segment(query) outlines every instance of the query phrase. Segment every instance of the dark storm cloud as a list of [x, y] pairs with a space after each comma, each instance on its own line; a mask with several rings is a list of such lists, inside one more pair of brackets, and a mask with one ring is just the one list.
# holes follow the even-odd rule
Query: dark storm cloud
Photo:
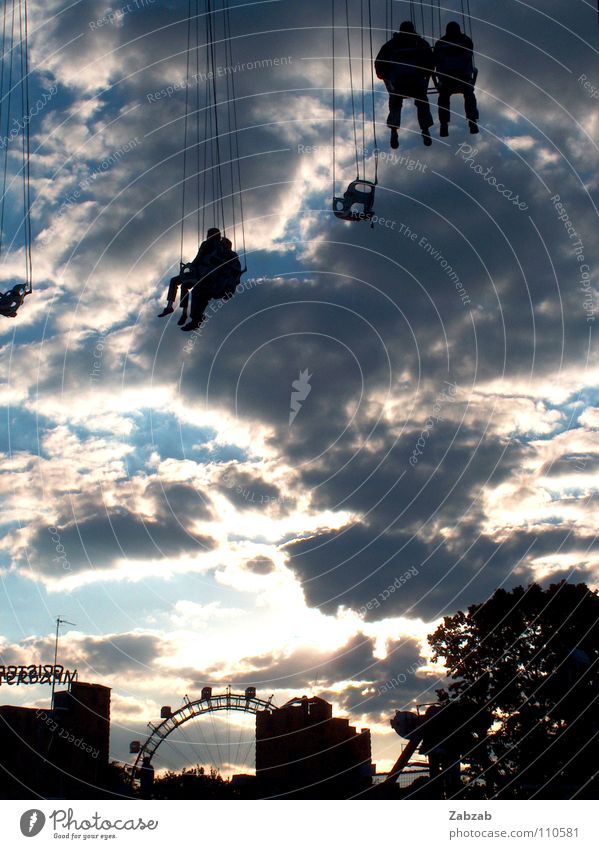
[[[29, 557], [37, 563], [40, 572], [55, 579], [66, 578], [71, 572], [77, 573], [93, 569], [113, 568], [118, 560], [160, 559], [188, 554], [196, 556], [213, 548], [215, 544], [210, 538], [192, 534], [173, 516], [170, 520], [146, 521], [124, 509], [117, 509], [79, 519], [54, 529], [40, 528], [34, 533], [28, 547]], [[56, 548], [57, 543], [62, 547], [58, 555]], [[58, 535], [59, 543], [53, 540]]]
[[91, 673], [103, 675], [112, 675], [123, 672], [145, 674], [150, 671], [153, 661], [161, 657], [164, 653], [165, 647], [164, 640], [153, 635], [131, 633], [116, 635], [104, 638], [86, 637], [79, 644], [83, 654], [85, 664]]
[[270, 502], [281, 502], [280, 490], [259, 475], [237, 470], [233, 467], [227, 469], [220, 475], [218, 487], [219, 491], [225, 494], [230, 502], [239, 510], [250, 510], [259, 508]]
[[213, 512], [205, 495], [192, 486], [185, 484], [170, 484], [156, 481], [149, 484], [145, 492], [147, 496], [153, 498], [156, 506], [156, 514], [165, 519], [175, 520], [183, 527], [188, 527], [190, 522], [197, 521], [208, 521], [213, 518]]
[[[141, 322], [133, 331], [124, 377], [119, 367], [123, 341], [115, 334], [113, 356], [108, 334], [103, 387], [114, 392], [175, 385], [183, 364], [182, 398], [191, 405], [203, 403], [272, 428], [272, 444], [319, 510], [339, 507], [362, 516], [349, 530], [290, 545], [292, 569], [302, 578], [309, 602], [333, 610], [341, 603], [361, 608], [410, 564], [431, 564], [388, 603], [388, 609], [428, 615], [485, 594], [509, 575], [527, 547], [516, 532], [512, 547], [479, 536], [484, 488], [508, 480], [537, 449], [486, 431], [484, 415], [460, 425], [455, 404], [450, 421], [437, 424], [415, 469], [407, 462], [445, 380], [459, 384], [461, 415], [472, 388], [504, 379], [509, 397], [513, 380], [530, 385], [585, 365], [589, 340], [578, 262], [550, 197], [559, 192], [590, 256], [594, 243], [595, 213], [576, 172], [589, 175], [597, 152], [574, 124], [590, 118], [597, 106], [577, 78], [588, 71], [592, 55], [580, 40], [597, 21], [582, 2], [566, 9], [558, 1], [535, 5], [478, 3], [475, 24], [482, 133], [467, 137], [461, 114], [455, 116], [447, 146], [436, 139], [430, 151], [421, 146], [411, 105], [406, 105], [401, 153], [420, 160], [427, 169], [414, 172], [388, 158], [381, 165], [376, 211], [393, 225], [347, 227], [321, 211], [329, 188], [298, 196], [288, 224], [294, 235], [305, 231], [312, 255], [306, 260], [298, 249], [272, 257], [261, 251], [248, 257], [249, 274], [259, 278], [263, 262], [288, 276], [246, 289], [212, 317], [188, 352], [183, 333], [156, 323], [154, 295], [162, 296], [167, 264], [178, 260], [175, 229], [180, 213], [183, 90], [153, 102], [147, 96], [183, 77], [185, 35], [181, 3], [126, 17], [122, 25], [92, 32], [82, 15], [101, 14], [100, 5], [57, 18], [47, 34], [49, 46], [85, 31], [67, 58], [71, 68], [86, 62], [83, 45], [118, 47], [110, 80], [115, 86], [101, 95], [98, 111], [80, 119], [90, 134], [118, 114], [112, 145], [135, 136], [144, 141], [93, 185], [100, 202], [114, 201], [78, 246], [75, 262], [89, 270], [109, 243], [98, 270], [116, 281], [113, 293], [88, 285], [81, 302], [91, 308], [114, 298], [120, 322], [129, 314]], [[275, 228], [292, 180], [309, 158], [298, 155], [297, 143], [330, 144], [329, 35], [317, 4], [284, 2], [236, 11], [238, 61], [281, 54], [294, 57], [286, 67], [242, 72], [236, 75], [242, 151], [247, 218], [270, 216]], [[39, 385], [43, 392], [73, 390], [88, 374], [77, 347], [65, 362], [52, 359]], [[198, 545], [158, 510], [158, 518], [150, 530], [167, 556]], [[529, 207], [523, 212], [481, 178], [457, 151], [461, 142], [477, 149], [475, 161], [492, 172]], [[143, 525], [131, 517], [117, 526], [127, 557], [157, 549]], [[90, 529], [93, 561], [122, 556], [104, 519]], [[310, 392], [290, 428], [289, 413], [293, 381], [307, 368], [312, 375]], [[239, 484], [279, 497], [277, 486], [243, 474]], [[177, 518], [194, 519], [184, 489], [173, 492]], [[397, 403], [394, 425], [379, 420], [385, 399]], [[222, 490], [241, 510], [250, 508], [247, 499], [231, 488]], [[541, 547], [559, 544], [551, 528], [538, 533]], [[385, 94], [379, 85], [376, 111], [382, 124], [386, 116]], [[441, 264], [440, 256], [460, 279], [461, 290]], [[284, 153], [253, 156], [275, 148], [290, 148]], [[86, 562], [75, 539], [75, 562]], [[315, 113], [299, 96], [313, 96]], [[141, 270], [129, 271], [147, 250]], [[134, 294], [123, 298], [124, 279]], [[489, 421], [496, 416], [489, 398]]]
[[547, 467], [542, 470], [547, 477], [556, 478], [575, 474], [583, 469], [586, 473], [593, 474], [599, 473], [599, 455], [597, 454], [582, 452], [568, 452], [547, 464]]
[[531, 559], [574, 554], [580, 564], [571, 574], [590, 574], [584, 563], [590, 554], [597, 551], [597, 542], [592, 535], [547, 525], [532, 531], [514, 531], [502, 542], [481, 534], [477, 526], [457, 527], [447, 542], [438, 536], [426, 542], [415, 536], [396, 532], [381, 533], [381, 528], [351, 527], [338, 534], [325, 534], [288, 545], [291, 567], [300, 576], [308, 603], [332, 614], [342, 605], [362, 611], [366, 619], [373, 621], [394, 616], [421, 616], [426, 620], [432, 620], [489, 597], [498, 586], [512, 587], [527, 584], [536, 579]]
[[257, 557], [250, 560], [245, 563], [245, 568], [254, 574], [259, 575], [267, 575], [274, 571], [275, 566], [272, 560], [267, 557]]
[[[78, 638], [71, 633], [71, 639], [64, 641], [61, 647], [61, 662], [68, 669], [77, 669], [81, 678], [92, 675], [113, 676], [123, 672], [145, 674], [154, 661], [163, 656], [169, 647], [165, 640], [151, 634], [131, 632], [102, 636], [85, 636]], [[51, 656], [54, 646], [54, 636], [26, 638], [19, 644], [4, 646], [2, 657], [2, 663], [24, 663], [23, 658]]]
[[[235, 684], [241, 686], [251, 683], [262, 688], [270, 686], [280, 689], [299, 689], [317, 686], [329, 687], [337, 682], [348, 680], [365, 681], [382, 686], [398, 669], [414, 664], [421, 667], [424, 663], [415, 640], [408, 638], [389, 644], [387, 660], [382, 661], [374, 657], [374, 640], [359, 633], [345, 645], [333, 653], [301, 647], [284, 658], [275, 653], [243, 658], [239, 661], [248, 668], [243, 678], [237, 677]], [[218, 666], [204, 671], [209, 679], [218, 674]]]
[[[218, 667], [205, 670], [200, 678], [191, 674], [194, 688], [199, 688], [207, 681], [229, 683], [238, 691], [251, 684], [263, 691], [286, 691], [299, 696], [310, 690], [328, 700], [339, 702], [349, 714], [367, 714], [372, 722], [390, 718], [396, 708], [412, 706], [413, 701], [429, 701], [433, 696], [434, 688], [440, 686], [438, 677], [424, 675], [422, 669], [425, 663], [417, 642], [411, 638], [387, 642], [387, 656], [383, 660], [374, 656], [374, 641], [359, 633], [339, 649], [331, 653], [317, 651], [313, 649], [300, 648], [283, 658], [273, 654], [243, 658], [241, 662], [247, 670], [242, 677], [223, 676]], [[329, 689], [340, 682], [351, 682], [342, 688]]]

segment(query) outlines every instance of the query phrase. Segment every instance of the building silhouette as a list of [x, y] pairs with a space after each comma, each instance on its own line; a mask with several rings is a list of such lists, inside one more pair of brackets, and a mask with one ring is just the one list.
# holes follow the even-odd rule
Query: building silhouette
[[16, 706], [0, 706], [0, 799], [36, 797], [92, 799], [102, 795], [106, 780], [109, 752], [110, 716], [110, 688], [101, 685], [72, 681], [67, 690], [55, 692], [54, 709], [33, 708]]
[[259, 712], [256, 716], [256, 774], [260, 796], [278, 796], [302, 798], [348, 798], [366, 790], [372, 783], [371, 739], [369, 729], [358, 731], [345, 718], [332, 717], [332, 706], [321, 697], [303, 697], [292, 700], [271, 712]]

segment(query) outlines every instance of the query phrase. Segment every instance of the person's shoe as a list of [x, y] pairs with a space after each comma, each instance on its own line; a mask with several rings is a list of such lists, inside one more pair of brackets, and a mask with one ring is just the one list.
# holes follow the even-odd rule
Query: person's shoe
[[476, 121], [469, 121], [469, 126], [470, 134], [477, 134], [479, 133], [479, 129], [478, 125]]
[[439, 133], [440, 137], [448, 137], [449, 133], [449, 128], [447, 123], [441, 123], [440, 126], [440, 131]]
[[174, 312], [173, 308], [169, 306], [167, 306], [157, 317], [161, 318], [166, 316]]
[[390, 138], [390, 147], [393, 149], [398, 149], [399, 143], [398, 133], [396, 128], [392, 128]]
[[183, 313], [177, 322], [178, 326], [184, 326], [187, 321], [187, 314]]
[[198, 329], [200, 325], [201, 324], [195, 321], [190, 321], [189, 323], [181, 328], [184, 332], [192, 331]]
[[422, 136], [423, 142], [425, 146], [431, 146], [432, 144], [432, 139], [430, 135], [430, 131], [428, 128], [422, 130]]

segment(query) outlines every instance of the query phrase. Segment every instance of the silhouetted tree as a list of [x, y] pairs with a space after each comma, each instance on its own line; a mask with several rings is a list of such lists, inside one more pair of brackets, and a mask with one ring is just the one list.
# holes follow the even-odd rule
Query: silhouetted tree
[[109, 764], [106, 770], [105, 779], [105, 789], [107, 798], [119, 798], [128, 797], [133, 798], [135, 794], [131, 787], [131, 783], [130, 776], [122, 762], [112, 760]]
[[216, 769], [211, 767], [208, 774], [202, 766], [197, 766], [188, 768], [183, 768], [181, 772], [169, 771], [154, 780], [154, 797], [165, 799], [182, 799], [235, 798], [236, 794], [230, 782], [223, 779]]
[[474, 731], [462, 753], [472, 793], [482, 792], [485, 797], [530, 798], [596, 797], [598, 787], [599, 749], [599, 596], [585, 585], [561, 582], [544, 589], [535, 584], [510, 591], [499, 590], [486, 602], [470, 606], [468, 610], [447, 618], [429, 639], [436, 659], [443, 658], [453, 682], [447, 690], [438, 690], [440, 702], [451, 700], [466, 733]]

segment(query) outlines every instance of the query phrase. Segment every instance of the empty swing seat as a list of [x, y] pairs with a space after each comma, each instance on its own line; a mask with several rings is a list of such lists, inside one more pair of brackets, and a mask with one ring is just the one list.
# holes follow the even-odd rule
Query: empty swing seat
[[28, 291], [26, 287], [22, 284], [17, 284], [12, 289], [5, 293], [0, 293], [0, 315], [7, 317], [16, 317], [18, 308], [21, 306]]
[[[370, 220], [374, 214], [373, 206], [374, 202], [376, 184], [370, 181], [362, 180], [354, 180], [350, 184], [342, 197], [334, 197], [333, 204], [333, 209], [335, 216], [347, 221], [355, 221]], [[362, 209], [354, 209], [355, 205]]]

